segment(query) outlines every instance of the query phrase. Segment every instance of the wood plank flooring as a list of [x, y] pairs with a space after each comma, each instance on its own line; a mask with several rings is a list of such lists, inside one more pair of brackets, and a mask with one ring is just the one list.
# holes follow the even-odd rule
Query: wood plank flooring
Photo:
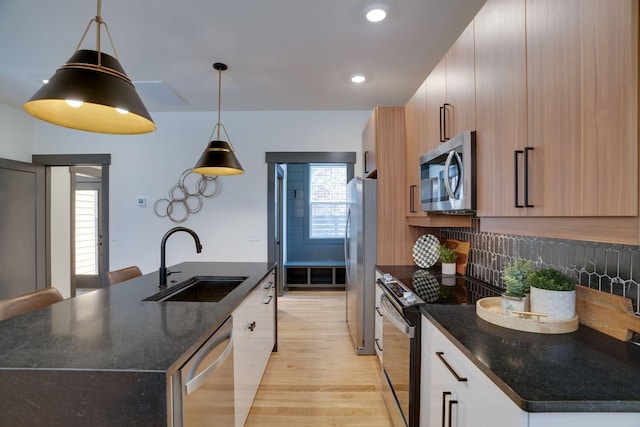
[[376, 356], [357, 356], [353, 347], [345, 320], [345, 291], [325, 290], [291, 290], [278, 299], [278, 352], [272, 354], [246, 423], [245, 427], [327, 427], [334, 426], [357, 427], [392, 427], [381, 393], [381, 377], [380, 366]]

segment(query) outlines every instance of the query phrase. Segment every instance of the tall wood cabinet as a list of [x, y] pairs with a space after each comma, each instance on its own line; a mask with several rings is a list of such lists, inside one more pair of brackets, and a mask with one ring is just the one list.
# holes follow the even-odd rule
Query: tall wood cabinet
[[413, 244], [421, 234], [419, 230], [413, 229], [406, 224], [405, 217], [405, 172], [404, 168], [406, 156], [405, 137], [405, 119], [403, 106], [379, 106], [374, 109], [363, 131], [363, 151], [368, 147], [374, 147], [378, 184], [378, 234], [377, 263], [390, 265], [413, 264], [412, 250]]
[[[633, 0], [616, 0], [605, 2], [594, 0], [489, 0], [475, 18], [476, 104], [478, 155], [478, 215], [483, 216], [581, 217], [638, 216], [638, 2]], [[540, 227], [541, 223], [529, 222], [529, 226]]]

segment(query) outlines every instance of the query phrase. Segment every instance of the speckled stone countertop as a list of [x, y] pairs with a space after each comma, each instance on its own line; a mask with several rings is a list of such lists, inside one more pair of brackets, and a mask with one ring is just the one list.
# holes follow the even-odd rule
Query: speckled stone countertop
[[247, 276], [246, 280], [219, 302], [155, 302], [142, 300], [159, 292], [157, 272], [72, 298], [42, 309], [0, 322], [0, 409], [4, 422], [16, 421], [20, 425], [165, 425], [167, 420], [167, 380], [201, 346], [274, 266], [267, 263], [234, 263], [186, 262], [171, 267], [170, 271], [180, 271], [169, 276], [169, 286], [195, 276]]
[[497, 326], [476, 317], [475, 305], [429, 305], [422, 308], [423, 314], [505, 393], [521, 408], [530, 412], [640, 412], [640, 346], [630, 343], [621, 342], [582, 325], [573, 333], [552, 335], [521, 332]]

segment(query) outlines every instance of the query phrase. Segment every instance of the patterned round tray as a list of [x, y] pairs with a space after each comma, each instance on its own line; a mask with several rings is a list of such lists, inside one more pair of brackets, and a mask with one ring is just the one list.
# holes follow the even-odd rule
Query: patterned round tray
[[440, 241], [433, 235], [429, 234], [425, 234], [416, 241], [413, 248], [413, 258], [416, 265], [422, 268], [428, 268], [434, 265], [439, 258], [439, 251]]

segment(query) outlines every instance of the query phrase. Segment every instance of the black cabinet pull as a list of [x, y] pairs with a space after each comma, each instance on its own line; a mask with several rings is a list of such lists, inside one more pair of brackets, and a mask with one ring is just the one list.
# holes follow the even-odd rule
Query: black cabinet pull
[[415, 191], [416, 185], [411, 185], [410, 188], [410, 213], [414, 213], [418, 212], [414, 209], [415, 199]]
[[383, 352], [383, 350], [379, 343], [379, 339], [375, 338], [377, 339], [374, 339], [375, 344], [379, 351], [382, 352]]
[[442, 395], [442, 422], [441, 426], [444, 427], [445, 427], [446, 411], [446, 398], [451, 395], [451, 392], [443, 392]]
[[[528, 155], [529, 151], [533, 151], [534, 147], [525, 147], [524, 150], [514, 150], [514, 204], [515, 208], [530, 208], [535, 206], [529, 203], [529, 166]], [[519, 205], [519, 180], [518, 155], [523, 154], [524, 171], [523, 172], [524, 203]]]
[[382, 317], [383, 317], [383, 313], [381, 312], [379, 307], [376, 306], [375, 309], [379, 316]]
[[368, 173], [372, 171], [368, 170], [368, 157], [369, 151], [366, 151], [363, 153], [364, 173]]
[[523, 153], [523, 150], [515, 150], [514, 153], [514, 208], [524, 208], [524, 206], [518, 203], [519, 201], [519, 186], [518, 155]]
[[528, 155], [529, 151], [533, 151], [535, 149], [532, 147], [525, 147], [524, 150], [524, 182], [523, 180], [524, 186], [524, 207], [530, 208], [535, 206], [529, 203], [528, 180], [529, 176], [528, 159]]
[[457, 405], [459, 401], [455, 400], [450, 400], [449, 403], [449, 420], [448, 427], [452, 427], [452, 417], [453, 419], [452, 413], [453, 405]]
[[466, 382], [468, 378], [464, 377], [460, 377], [455, 371], [447, 362], [444, 358], [444, 352], [435, 352], [438, 357], [442, 362], [454, 376], [458, 382]]
[[443, 103], [443, 125], [442, 129], [443, 141], [447, 141], [451, 138], [447, 136], [447, 107], [451, 107], [451, 104], [447, 103]]
[[444, 105], [443, 105], [439, 107], [439, 138], [440, 142], [445, 142], [443, 129], [444, 115]]

